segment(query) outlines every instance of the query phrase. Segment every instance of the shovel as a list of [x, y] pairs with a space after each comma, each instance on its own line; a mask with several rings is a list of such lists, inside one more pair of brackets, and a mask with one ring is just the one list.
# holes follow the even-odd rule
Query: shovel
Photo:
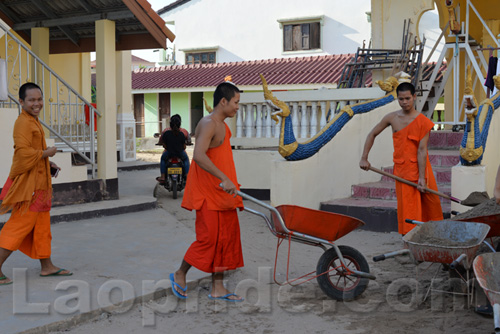
[[[428, 192], [447, 199], [465, 206], [473, 207], [478, 205], [485, 201], [487, 201], [490, 199], [486, 192], [472, 192], [465, 200], [461, 200], [443, 193], [437, 191], [432, 189], [426, 188], [425, 190]], [[414, 187], [418, 187], [418, 184], [415, 183], [381, 170], [373, 167], [369, 167], [369, 170], [373, 171], [380, 174], [391, 178], [400, 182]]]

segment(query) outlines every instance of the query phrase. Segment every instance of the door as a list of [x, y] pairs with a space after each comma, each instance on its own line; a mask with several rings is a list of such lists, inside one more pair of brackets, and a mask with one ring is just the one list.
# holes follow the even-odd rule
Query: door
[[163, 129], [163, 125], [162, 120], [165, 119], [166, 121], [166, 127], [169, 127], [169, 122], [168, 124], [171, 115], [170, 104], [170, 93], [159, 93], [159, 110], [158, 114], [159, 120], [159, 132], [161, 133]]
[[134, 117], [136, 121], [136, 137], [140, 138], [144, 137], [145, 133], [144, 112], [144, 94], [134, 94]]
[[194, 132], [198, 123], [203, 117], [203, 92], [193, 92], [190, 94], [191, 98], [191, 133], [195, 133]]

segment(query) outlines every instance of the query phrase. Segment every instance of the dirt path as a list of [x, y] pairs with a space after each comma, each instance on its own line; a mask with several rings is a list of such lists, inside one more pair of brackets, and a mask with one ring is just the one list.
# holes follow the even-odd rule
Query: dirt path
[[[433, 266], [416, 280], [416, 266], [406, 257], [373, 263], [371, 258], [376, 255], [402, 248], [401, 237], [395, 233], [378, 233], [366, 231], [355, 231], [340, 239], [338, 243], [356, 248], [367, 258], [372, 272], [378, 279], [371, 282], [360, 298], [351, 302], [337, 302], [326, 297], [315, 280], [296, 287], [285, 286], [281, 287], [271, 282], [277, 240], [269, 231], [260, 217], [243, 212], [239, 214], [245, 263], [245, 267], [230, 273], [227, 277], [227, 288], [244, 296], [247, 301], [237, 304], [210, 301], [207, 297], [210, 289], [210, 280], [203, 280], [195, 289], [190, 289], [188, 302], [177, 300], [173, 295], [142, 305], [137, 305], [125, 314], [103, 314], [100, 318], [68, 330], [63, 333], [104, 333], [108, 334], [149, 333], [319, 333], [355, 334], [360, 333], [408, 334], [469, 333], [492, 333], [493, 319], [481, 317], [468, 308], [463, 297], [433, 292], [426, 302], [418, 303], [429, 284], [430, 278], [437, 272], [437, 286], [449, 291], [448, 272], [442, 271], [440, 265]], [[315, 247], [293, 244], [290, 276], [294, 277], [315, 270], [317, 262], [322, 252]], [[169, 193], [160, 193], [159, 201], [163, 209], [176, 216], [179, 221], [194, 230], [194, 213], [179, 208], [183, 196], [174, 201]], [[278, 280], [284, 280], [287, 246], [283, 245], [280, 257]], [[249, 207], [262, 210], [252, 204], [246, 203]], [[423, 264], [419, 268], [423, 271], [427, 265]], [[420, 290], [415, 291], [417, 283]]]

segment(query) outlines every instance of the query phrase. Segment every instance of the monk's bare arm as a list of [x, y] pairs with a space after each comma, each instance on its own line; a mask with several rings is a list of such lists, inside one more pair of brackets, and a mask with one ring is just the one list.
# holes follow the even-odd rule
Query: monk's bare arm
[[429, 136], [428, 132], [421, 140], [419, 144], [417, 155], [418, 166], [419, 172], [418, 189], [421, 191], [425, 191], [425, 188], [427, 188], [427, 184], [425, 178], [426, 171], [427, 155], [427, 148]]
[[221, 180], [223, 190], [235, 196], [237, 189], [233, 183], [223, 172], [218, 169], [215, 165], [208, 157], [206, 153], [210, 146], [210, 144], [215, 135], [216, 127], [215, 121], [209, 118], [203, 118], [198, 125], [196, 132], [196, 141], [193, 154], [193, 160], [204, 170]]
[[368, 135], [365, 142], [363, 151], [359, 165], [361, 169], [368, 170], [371, 166], [368, 160], [368, 156], [371, 149], [374, 143], [376, 137], [386, 128], [391, 125], [391, 122], [393, 118], [395, 113], [390, 113], [383, 117], [381, 121], [374, 127]]

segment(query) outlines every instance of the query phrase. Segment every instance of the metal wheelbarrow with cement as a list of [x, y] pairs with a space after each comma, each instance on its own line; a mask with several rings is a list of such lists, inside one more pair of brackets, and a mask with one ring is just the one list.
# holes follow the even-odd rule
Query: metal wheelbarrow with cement
[[[270, 217], [261, 212], [245, 207], [245, 211], [262, 217], [266, 222], [269, 229], [278, 239], [274, 271], [274, 281], [279, 285], [297, 285], [316, 278], [321, 289], [329, 297], [338, 300], [351, 300], [359, 296], [367, 287], [370, 279], [375, 279], [375, 276], [369, 273], [369, 266], [363, 255], [354, 248], [347, 246], [338, 246], [333, 242], [364, 224], [361, 220], [348, 216], [290, 205], [282, 205], [275, 208], [249, 195], [238, 191], [238, 195], [270, 211]], [[294, 279], [289, 279], [290, 245], [291, 241], [322, 248], [324, 251], [317, 264], [316, 270]], [[289, 248], [285, 282], [278, 282], [276, 278], [276, 268], [280, 244], [286, 240], [289, 244]]]
[[[451, 270], [455, 270], [458, 265], [462, 264], [467, 272], [467, 278], [462, 278], [467, 284], [467, 295], [471, 295], [471, 291], [469, 291], [469, 271], [479, 248], [484, 241], [494, 253], [494, 249], [484, 240], [488, 234], [490, 226], [481, 223], [477, 223], [445, 220], [441, 221], [431, 221], [424, 223], [407, 219], [406, 222], [419, 224], [403, 237], [404, 245], [405, 249], [373, 257], [374, 262], [401, 255], [410, 255], [416, 264], [424, 262], [437, 263], [448, 265]], [[433, 285], [431, 285], [424, 298], [425, 300]]]
[[484, 291], [493, 308], [494, 322], [495, 333], [500, 333], [500, 253], [486, 253], [477, 256], [473, 263], [473, 267], [476, 278], [479, 284]]

